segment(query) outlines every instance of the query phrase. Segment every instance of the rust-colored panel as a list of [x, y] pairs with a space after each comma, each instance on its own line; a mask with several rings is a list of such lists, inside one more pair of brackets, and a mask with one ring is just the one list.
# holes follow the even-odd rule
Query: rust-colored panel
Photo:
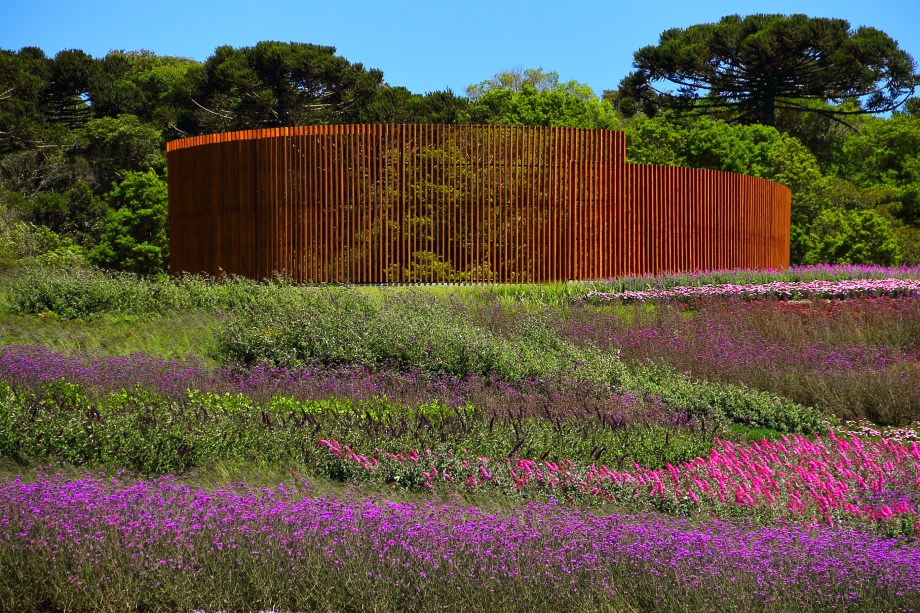
[[171, 272], [233, 273], [261, 279], [280, 272], [298, 281], [377, 283], [406, 282], [530, 282], [735, 267], [780, 269], [789, 265], [791, 191], [767, 180], [723, 172], [625, 163], [624, 133], [570, 128], [497, 126], [350, 125], [277, 128], [201, 136], [167, 143]]

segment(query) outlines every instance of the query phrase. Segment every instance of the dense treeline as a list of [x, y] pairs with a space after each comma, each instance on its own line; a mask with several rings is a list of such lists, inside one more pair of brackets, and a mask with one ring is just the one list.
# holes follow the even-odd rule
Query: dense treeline
[[711, 168], [750, 174], [779, 181], [793, 188], [793, 262], [920, 263], [920, 104], [913, 98], [890, 116], [848, 115], [844, 124], [827, 111], [850, 111], [854, 102], [804, 101], [799, 110], [776, 109], [775, 127], [747, 122], [728, 113], [694, 112], [647, 100], [638, 106], [617, 90], [599, 96], [587, 86], [539, 69], [506, 72], [468, 88], [464, 96], [448, 90], [420, 94], [386, 83], [382, 73], [336, 55], [334, 48], [298, 43], [262, 42], [250, 48], [219, 47], [205, 62], [157, 55], [148, 51], [114, 51], [99, 59], [73, 49], [49, 57], [41, 49], [0, 50], [0, 261], [7, 264], [25, 258], [93, 264], [145, 273], [162, 271], [168, 266], [167, 207], [164, 142], [175, 138], [231, 130], [290, 125], [346, 123], [426, 123], [527, 124], [619, 129], [627, 131], [630, 161]]

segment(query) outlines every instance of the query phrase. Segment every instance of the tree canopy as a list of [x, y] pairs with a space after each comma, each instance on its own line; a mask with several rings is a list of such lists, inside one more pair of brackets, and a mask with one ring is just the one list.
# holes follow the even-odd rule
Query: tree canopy
[[573, 80], [560, 83], [558, 73], [537, 68], [524, 70], [513, 69], [496, 74], [494, 78], [468, 87], [467, 93], [471, 100], [468, 112], [460, 117], [465, 123], [482, 124], [559, 126], [609, 129], [620, 128], [620, 119], [609, 102], [599, 99], [588, 85]]
[[[870, 27], [851, 28], [849, 23], [843, 19], [814, 18], [803, 15], [756, 14], [743, 17], [736, 15], [723, 17], [719, 22], [666, 30], [660, 36], [659, 44], [642, 48], [634, 53], [634, 71], [621, 82], [621, 93], [645, 102], [654, 99], [658, 104], [695, 112], [720, 113], [740, 122], [775, 125], [777, 112], [782, 110], [816, 112], [839, 117], [850, 114], [887, 112], [897, 108], [909, 98], [920, 81], [913, 58], [885, 33]], [[838, 104], [848, 101], [857, 103], [853, 108], [815, 108], [808, 100], [817, 100]], [[676, 92], [658, 90], [655, 86], [662, 83], [677, 86]]]
[[383, 84], [383, 73], [377, 69], [366, 70], [360, 62], [354, 64], [335, 54], [335, 47], [308, 44], [265, 41], [251, 47], [236, 48], [229, 46], [219, 47], [203, 65], [195, 67], [190, 74], [189, 100], [196, 107], [183, 129], [190, 132], [201, 131], [209, 132], [266, 127], [331, 123], [349, 123], [359, 120], [363, 106], [369, 102]]
[[544, 71], [541, 67], [527, 69], [513, 68], [498, 73], [491, 79], [485, 80], [477, 84], [471, 84], [466, 89], [467, 96], [472, 100], [477, 100], [486, 93], [499, 90], [503, 91], [520, 92], [527, 86], [540, 92], [581, 85], [573, 81], [563, 84], [559, 83], [559, 74], [555, 71]]

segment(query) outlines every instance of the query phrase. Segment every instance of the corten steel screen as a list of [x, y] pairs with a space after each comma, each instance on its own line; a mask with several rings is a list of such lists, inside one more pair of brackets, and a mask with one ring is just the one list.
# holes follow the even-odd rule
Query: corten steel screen
[[527, 282], [599, 278], [631, 274], [722, 268], [781, 268], [789, 265], [790, 191], [771, 181], [724, 172], [625, 163], [625, 134], [608, 130], [507, 126], [347, 125], [266, 129], [195, 137], [168, 143], [171, 272], [233, 273], [259, 279], [279, 273], [301, 282], [404, 283]]

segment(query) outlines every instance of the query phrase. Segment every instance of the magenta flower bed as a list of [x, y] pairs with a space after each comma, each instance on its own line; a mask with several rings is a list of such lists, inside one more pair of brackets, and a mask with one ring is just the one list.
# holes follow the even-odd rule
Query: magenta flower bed
[[[883, 439], [875, 442], [837, 436], [831, 431], [826, 442], [795, 435], [783, 436], [781, 441], [739, 444], [718, 440], [709, 457], [655, 470], [634, 465], [632, 470], [618, 470], [600, 465], [580, 466], [571, 461], [543, 462], [518, 458], [467, 458], [430, 452], [397, 454], [362, 455], [337, 441], [319, 440], [319, 446], [338, 461], [361, 468], [349, 473], [356, 479], [367, 478], [393, 482], [393, 475], [400, 474], [404, 482], [415, 477], [428, 489], [450, 489], [461, 483], [468, 489], [498, 487], [526, 492], [555, 492], [562, 497], [585, 494], [633, 508], [660, 508], [699, 515], [744, 515], [809, 524], [836, 524], [842, 522], [871, 525], [889, 532], [916, 534], [920, 527], [920, 445]], [[414, 467], [416, 475], [399, 467]]]

